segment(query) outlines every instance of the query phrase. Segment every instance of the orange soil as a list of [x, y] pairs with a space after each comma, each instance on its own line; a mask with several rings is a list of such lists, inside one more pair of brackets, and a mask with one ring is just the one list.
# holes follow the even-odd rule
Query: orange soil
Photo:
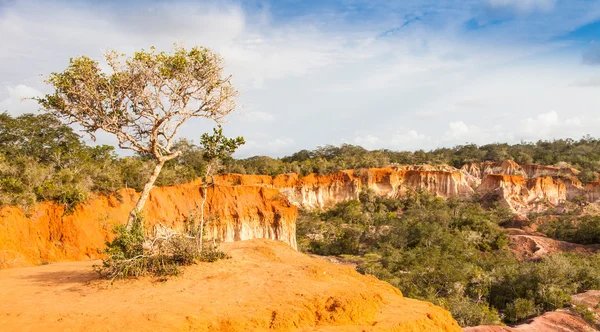
[[559, 310], [558, 311], [548, 312], [531, 320], [524, 324], [518, 325], [514, 327], [498, 326], [482, 326], [466, 328], [463, 330], [466, 332], [575, 332], [598, 331], [591, 325], [581, 318], [567, 311]]
[[[100, 258], [106, 242], [114, 236], [112, 230], [115, 225], [125, 222], [139, 196], [133, 189], [122, 189], [120, 201], [114, 197], [96, 196], [77, 207], [73, 213], [66, 213], [62, 205], [52, 202], [42, 202], [26, 213], [17, 207], [0, 207], [0, 268], [34, 265], [47, 262], [94, 259]], [[298, 211], [277, 189], [254, 186], [225, 186], [219, 185], [208, 189], [205, 213], [210, 220], [206, 232], [225, 241], [236, 241], [257, 238], [267, 238], [280, 240], [296, 247], [295, 222]], [[198, 216], [202, 198], [198, 181], [183, 185], [153, 188], [143, 210], [148, 224], [153, 225], [159, 221], [168, 226], [177, 229], [183, 228], [187, 217], [194, 213]]]
[[111, 285], [108, 281], [100, 280], [92, 270], [92, 262], [61, 263], [35, 267], [0, 270], [0, 284], [11, 287], [0, 287], [0, 329], [8, 331], [99, 331], [132, 330], [140, 331], [181, 330], [241, 331], [245, 330], [372, 331], [462, 331], [448, 312], [429, 303], [405, 298], [394, 287], [371, 276], [364, 276], [347, 267], [333, 264], [296, 252], [282, 242], [261, 239], [222, 244], [222, 249], [231, 254], [232, 259], [186, 267], [183, 275], [161, 282], [146, 278], [118, 281]]

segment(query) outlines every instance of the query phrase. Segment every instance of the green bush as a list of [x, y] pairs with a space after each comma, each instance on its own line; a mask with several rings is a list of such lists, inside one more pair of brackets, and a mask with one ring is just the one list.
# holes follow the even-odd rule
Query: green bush
[[478, 202], [450, 199], [445, 201], [427, 193], [413, 193], [402, 199], [393, 201], [364, 193], [361, 200], [339, 204], [327, 212], [317, 213], [302, 212], [297, 221], [297, 235], [300, 250], [318, 255], [353, 255], [359, 272], [371, 274], [396, 286], [407, 296], [436, 303], [448, 309], [462, 326], [468, 326], [497, 323], [501, 318], [506, 323], [515, 323], [538, 313], [569, 306], [571, 295], [589, 289], [598, 289], [600, 285], [600, 255], [560, 254], [550, 255], [537, 262], [519, 261], [507, 247], [508, 238], [499, 225], [511, 219], [512, 215], [502, 208], [484, 209]]
[[528, 318], [538, 315], [538, 310], [533, 299], [518, 298], [506, 306], [506, 308], [504, 312], [505, 320], [510, 323], [516, 323]]
[[101, 275], [112, 280], [121, 278], [145, 276], [145, 275], [160, 276], [178, 275], [181, 271], [181, 267], [193, 264], [199, 261], [206, 262], [212, 262], [230, 257], [215, 246], [200, 251], [196, 238], [183, 234], [177, 234], [166, 237], [147, 238], [139, 216], [129, 229], [122, 225], [115, 227], [116, 238], [111, 242], [107, 242], [106, 253], [108, 257], [103, 260], [102, 266], [96, 267], [96, 271]]

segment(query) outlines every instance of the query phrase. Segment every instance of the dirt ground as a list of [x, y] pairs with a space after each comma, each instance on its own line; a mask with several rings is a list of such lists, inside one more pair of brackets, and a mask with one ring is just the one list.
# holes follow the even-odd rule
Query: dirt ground
[[373, 277], [360, 275], [349, 267], [333, 264], [296, 252], [284, 243], [268, 240], [252, 240], [223, 244], [221, 248], [233, 257], [214, 263], [203, 263], [186, 268], [181, 276], [162, 281], [149, 278], [116, 281], [112, 284], [99, 278], [92, 268], [98, 261], [60, 263], [33, 267], [0, 270], [0, 331], [114, 331], [118, 330], [153, 331], [166, 330], [185, 331], [304, 330], [359, 331], [384, 330], [407, 331], [462, 331], [448, 312], [429, 303], [405, 298], [392, 286]]

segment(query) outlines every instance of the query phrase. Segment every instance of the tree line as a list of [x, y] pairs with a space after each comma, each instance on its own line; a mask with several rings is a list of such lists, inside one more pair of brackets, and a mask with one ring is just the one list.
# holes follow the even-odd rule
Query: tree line
[[[139, 153], [129, 156], [119, 156], [113, 146], [104, 145], [92, 146], [86, 145], [77, 132], [51, 114], [26, 114], [14, 117], [6, 113], [0, 113], [0, 205], [10, 205], [29, 206], [43, 200], [54, 200], [70, 207], [82, 202], [92, 193], [112, 194], [121, 188], [132, 188], [140, 192], [156, 167], [152, 156], [146, 153]], [[427, 151], [393, 151], [385, 149], [370, 151], [359, 146], [346, 144], [339, 146], [328, 145], [311, 150], [303, 150], [282, 158], [259, 156], [242, 159], [224, 156], [215, 168], [221, 173], [259, 174], [274, 175], [286, 173], [298, 173], [304, 175], [311, 173], [325, 174], [345, 169], [384, 167], [393, 164], [446, 164], [459, 167], [469, 162], [512, 160], [525, 164], [534, 163], [546, 165], [567, 164], [580, 170], [579, 178], [585, 183], [595, 180], [600, 169], [600, 140], [587, 136], [579, 140], [565, 139], [514, 144], [497, 143], [480, 146], [472, 144]], [[172, 150], [181, 152], [180, 157], [165, 162], [155, 184], [160, 186], [186, 183], [204, 175], [208, 164], [199, 140], [179, 139], [172, 143]]]

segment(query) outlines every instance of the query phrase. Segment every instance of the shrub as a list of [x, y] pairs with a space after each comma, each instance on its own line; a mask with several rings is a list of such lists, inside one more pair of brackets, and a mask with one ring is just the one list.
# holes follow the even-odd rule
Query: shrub
[[115, 227], [116, 238], [111, 242], [107, 242], [107, 258], [103, 260], [102, 266], [97, 266], [96, 271], [101, 275], [112, 280], [120, 278], [137, 277], [146, 275], [159, 276], [177, 275], [181, 272], [180, 267], [190, 265], [199, 261], [208, 262], [229, 258], [229, 256], [218, 249], [216, 245], [204, 250], [199, 249], [197, 239], [186, 233], [182, 234], [176, 233], [169, 229], [163, 228], [159, 231], [155, 231], [155, 235], [150, 238], [145, 238], [145, 232], [139, 215], [128, 230], [123, 224]]
[[538, 314], [538, 310], [533, 299], [518, 298], [507, 306], [504, 312], [505, 320], [510, 323], [516, 323], [523, 320], [534, 316]]

